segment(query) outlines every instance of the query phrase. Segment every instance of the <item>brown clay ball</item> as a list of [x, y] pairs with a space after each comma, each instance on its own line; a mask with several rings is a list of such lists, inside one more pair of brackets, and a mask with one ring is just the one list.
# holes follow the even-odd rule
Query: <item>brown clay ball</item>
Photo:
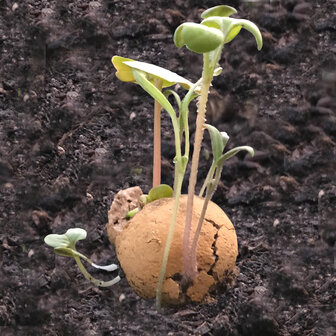
[[[208, 206], [197, 249], [198, 275], [187, 289], [182, 291], [180, 284], [183, 272], [182, 259], [182, 243], [184, 230], [187, 195], [181, 195], [178, 214], [163, 287], [162, 299], [164, 304], [182, 304], [187, 301], [202, 302], [217, 285], [225, 281], [234, 269], [238, 250], [236, 232], [231, 222], [222, 209], [211, 201]], [[174, 198], [164, 198], [148, 204], [130, 220], [128, 224], [116, 238], [116, 252], [122, 268], [130, 285], [139, 296], [150, 299], [155, 297], [161, 263], [174, 203]], [[203, 199], [195, 196], [194, 203], [191, 237], [193, 237], [203, 205]]]

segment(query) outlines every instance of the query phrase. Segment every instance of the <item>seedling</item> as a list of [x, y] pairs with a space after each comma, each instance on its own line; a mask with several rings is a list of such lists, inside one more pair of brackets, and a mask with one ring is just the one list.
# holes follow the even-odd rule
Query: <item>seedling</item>
[[[137, 83], [154, 98], [154, 125], [153, 176], [153, 187], [160, 185], [161, 181], [161, 111], [162, 107], [160, 103], [164, 97], [162, 94], [162, 89], [179, 83], [184, 88], [189, 89], [192, 85], [192, 83], [179, 75], [163, 68], [147, 63], [135, 61], [131, 59], [118, 56], [115, 56], [111, 59], [113, 64], [117, 70], [116, 76], [122, 81], [129, 82], [133, 82]], [[164, 108], [167, 109], [167, 101], [170, 106], [168, 106], [168, 114], [174, 111], [167, 100]], [[177, 126], [175, 118], [173, 118], [174, 131]], [[178, 139], [174, 138], [176, 142]]]
[[[194, 84], [180, 76], [165, 69], [153, 65], [116, 56], [111, 59], [117, 71], [117, 76], [120, 80], [139, 84], [143, 89], [153, 97], [156, 103], [156, 113], [162, 108], [167, 111], [172, 121], [174, 133], [176, 155], [174, 160], [175, 170], [173, 193], [175, 198], [171, 221], [164, 251], [157, 289], [156, 298], [157, 309], [161, 310], [161, 300], [162, 288], [172, 241], [181, 191], [181, 187], [189, 157], [189, 130], [188, 123], [189, 103], [199, 95], [194, 146], [188, 190], [188, 196], [183, 246], [184, 283], [192, 282], [197, 274], [197, 265], [196, 256], [197, 244], [207, 206], [217, 187], [224, 162], [243, 149], [253, 156], [253, 149], [247, 146], [237, 147], [223, 154], [228, 138], [227, 134], [219, 132], [214, 126], [205, 125], [206, 107], [209, 90], [213, 77], [220, 74], [221, 70], [219, 63], [224, 45], [233, 40], [243, 28], [252, 33], [256, 39], [258, 51], [262, 48], [262, 36], [256, 25], [248, 20], [230, 18], [231, 14], [236, 14], [236, 10], [228, 6], [216, 6], [205, 11], [202, 15], [203, 20], [200, 24], [188, 22], [181, 25], [176, 29], [174, 36], [175, 45], [180, 48], [185, 45], [189, 50], [203, 55], [203, 66], [202, 77]], [[190, 236], [193, 205], [201, 145], [205, 127], [209, 131], [211, 139], [213, 155], [213, 162], [201, 189], [200, 196], [205, 195], [201, 217], [195, 234], [191, 242]], [[182, 100], [172, 88], [162, 93], [162, 88], [173, 86], [178, 83], [188, 91]], [[154, 152], [158, 151], [159, 124], [154, 121]], [[166, 97], [171, 95], [174, 97], [178, 108], [178, 115]], [[182, 154], [181, 144], [183, 136], [185, 142], [184, 153]], [[155, 163], [155, 158], [153, 176], [157, 175]], [[156, 186], [160, 183], [156, 179], [152, 186]]]
[[53, 234], [47, 235], [44, 239], [45, 243], [50, 246], [54, 248], [55, 253], [61, 256], [70, 257], [74, 258], [81, 272], [83, 273], [84, 277], [96, 286], [105, 287], [111, 286], [115, 284], [120, 281], [120, 277], [118, 276], [113, 279], [109, 281], [102, 281], [95, 278], [86, 270], [80, 259], [81, 258], [97, 269], [101, 269], [109, 272], [114, 271], [119, 268], [117, 265], [113, 264], [105, 266], [100, 266], [92, 262], [91, 260], [81, 253], [77, 251], [75, 246], [78, 241], [86, 238], [87, 233], [84, 229], [78, 228], [72, 228], [67, 230], [66, 234]]
[[[173, 190], [169, 185], [163, 184], [157, 186], [152, 188], [149, 192], [147, 196], [146, 194], [141, 195], [140, 200], [141, 207], [156, 200], [163, 198], [167, 198], [172, 197], [173, 193]], [[136, 213], [140, 211], [140, 210], [139, 206], [127, 213], [126, 218], [129, 219], [133, 217]]]

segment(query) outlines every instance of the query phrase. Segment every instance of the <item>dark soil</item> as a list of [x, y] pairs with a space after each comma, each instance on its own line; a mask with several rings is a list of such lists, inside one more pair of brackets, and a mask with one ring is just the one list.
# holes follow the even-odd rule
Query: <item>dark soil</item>
[[[222, 60], [223, 74], [215, 79], [209, 103], [209, 122], [231, 135], [230, 146], [250, 144], [257, 152], [253, 159], [241, 156], [228, 162], [214, 200], [229, 214], [236, 228], [239, 241], [239, 255], [237, 263], [241, 273], [232, 287], [219, 290], [213, 303], [165, 310], [163, 315], [156, 313], [154, 301], [145, 301], [132, 292], [121, 271], [122, 280], [112, 288], [100, 289], [89, 284], [79, 272], [72, 259], [57, 256], [42, 241], [48, 233], [62, 233], [71, 227], [82, 227], [88, 231], [88, 238], [79, 244], [80, 250], [99, 264], [118, 262], [106, 236], [107, 211], [117, 190], [137, 185], [147, 192], [151, 183], [152, 101], [137, 85], [118, 82], [109, 58], [115, 54], [161, 65], [194, 81], [201, 74], [201, 57], [173, 45], [172, 35], [176, 27], [184, 21], [198, 21], [201, 10], [216, 5], [218, 1], [154, 1], [108, 0], [88, 1], [2, 0], [0, 6], [0, 335], [222, 335], [238, 336], [295, 335], [335, 335], [335, 291], [336, 109], [336, 4], [334, 0], [304, 1], [295, 0], [273, 1], [226, 1], [238, 9], [239, 16], [256, 22], [265, 38], [262, 52], [257, 52], [254, 39], [248, 32], [243, 32], [225, 48]], [[164, 182], [172, 184], [173, 138], [169, 118], [163, 114]], [[199, 176], [204, 178], [210, 162], [204, 154]], [[94, 272], [97, 277], [105, 278], [106, 274]], [[195, 120], [195, 105], [190, 119]], [[208, 138], [204, 148], [210, 148]]]

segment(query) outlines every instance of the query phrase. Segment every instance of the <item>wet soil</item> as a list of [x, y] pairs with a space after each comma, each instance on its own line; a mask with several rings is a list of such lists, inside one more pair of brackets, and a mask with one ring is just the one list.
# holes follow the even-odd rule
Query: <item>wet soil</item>
[[[0, 335], [222, 335], [239, 336], [298, 335], [335, 335], [335, 291], [336, 109], [336, 4], [334, 0], [304, 1], [295, 0], [273, 1], [226, 1], [238, 9], [239, 16], [252, 20], [260, 27], [264, 40], [263, 51], [257, 52], [254, 41], [248, 32], [243, 32], [225, 49], [221, 63], [225, 70], [214, 81], [209, 102], [208, 121], [230, 135], [230, 146], [250, 144], [257, 152], [253, 159], [242, 156], [227, 162], [214, 200], [229, 216], [236, 227], [239, 244], [238, 266], [241, 272], [232, 286], [220, 289], [211, 303], [166, 310], [158, 315], [153, 301], [145, 301], [132, 292], [121, 270], [122, 280], [112, 288], [100, 289], [90, 285], [83, 277], [70, 259], [57, 256], [42, 241], [48, 233], [62, 233], [71, 227], [81, 227], [88, 231], [88, 238], [79, 244], [80, 250], [99, 264], [117, 262], [113, 248], [109, 244], [105, 229], [108, 208], [118, 190], [137, 185], [147, 192], [151, 183], [152, 101], [135, 85], [118, 82], [109, 59], [115, 54], [161, 65], [194, 81], [201, 74], [201, 57], [173, 46], [172, 35], [176, 27], [184, 21], [198, 21], [201, 10], [216, 5], [217, 1], [130, 1], [62, 1], [28, 0], [24, 2], [3, 0], [0, 6]], [[170, 120], [163, 114], [163, 182], [172, 184], [174, 148]], [[200, 181], [204, 178], [211, 160], [206, 158], [210, 145], [206, 138], [199, 174]], [[105, 274], [91, 270], [97, 277], [106, 278]], [[189, 119], [195, 121], [195, 105]]]

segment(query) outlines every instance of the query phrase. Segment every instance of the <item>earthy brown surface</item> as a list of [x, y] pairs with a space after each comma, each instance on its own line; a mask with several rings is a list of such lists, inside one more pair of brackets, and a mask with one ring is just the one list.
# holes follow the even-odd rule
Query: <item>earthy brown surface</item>
[[112, 245], [115, 245], [115, 241], [117, 236], [121, 233], [128, 222], [126, 216], [129, 211], [141, 207], [139, 202], [142, 191], [140, 187], [136, 186], [124, 190], [120, 190], [114, 197], [113, 201], [110, 208], [108, 212], [108, 222], [106, 226], [107, 234], [110, 241]]
[[[257, 53], [254, 40], [248, 32], [242, 32], [224, 51], [222, 60], [223, 74], [214, 81], [209, 106], [209, 122], [231, 135], [229, 146], [249, 144], [255, 148], [256, 156], [251, 160], [240, 156], [228, 162], [223, 171], [221, 184], [213, 199], [229, 216], [236, 228], [239, 248], [237, 263], [241, 271], [233, 288], [219, 291], [215, 302], [204, 305], [189, 305], [180, 310], [166, 309], [164, 315], [156, 314], [153, 301], [140, 300], [124, 279], [111, 289], [98, 289], [88, 284], [76, 268], [73, 260], [56, 256], [42, 241], [47, 233], [62, 233], [74, 225], [88, 230], [88, 238], [78, 244], [79, 250], [101, 265], [117, 261], [106, 234], [107, 213], [114, 195], [121, 189], [138, 185], [147, 193], [151, 184], [152, 101], [136, 85], [121, 83], [115, 78], [110, 59], [115, 54], [155, 63], [195, 81], [200, 76], [201, 58], [184, 49], [178, 50], [173, 46], [172, 33], [181, 22], [199, 20], [200, 10], [220, 3], [212, 0], [196, 1], [104, 0], [92, 1], [36, 0], [16, 1], [2, 0], [0, 4], [0, 335], [198, 335], [263, 336], [267, 335], [330, 336], [335, 334], [334, 308], [335, 304], [335, 145], [336, 139], [335, 0], [302, 1], [291, 0], [244, 3], [236, 0], [226, 2], [238, 8], [239, 16], [253, 20], [261, 28], [265, 47]], [[170, 120], [163, 114], [163, 182], [171, 184], [174, 151]], [[199, 173], [200, 181], [205, 177], [209, 163], [203, 154]], [[108, 279], [109, 275], [91, 270], [95, 276]], [[195, 118], [195, 105], [190, 110], [191, 121]]]
[[[182, 262], [182, 245], [187, 199], [187, 195], [181, 195], [178, 213], [175, 226], [173, 240], [168, 260], [166, 275], [163, 285], [163, 303], [181, 304], [190, 299], [196, 302], [203, 301], [206, 295], [221, 281], [225, 281], [225, 276], [233, 271], [238, 253], [236, 233], [232, 224], [224, 212], [213, 202], [209, 203], [203, 223], [197, 251], [197, 257], [199, 276], [195, 279], [194, 284], [187, 289], [187, 298], [184, 291], [179, 287], [183, 269]], [[128, 224], [116, 239], [116, 250], [118, 259], [129, 283], [140, 296], [146, 298], [154, 298], [169, 227], [171, 220], [174, 204], [174, 198], [164, 198], [148, 204], [130, 220]], [[195, 196], [191, 230], [191, 236], [193, 237], [198, 224], [204, 200]]]

